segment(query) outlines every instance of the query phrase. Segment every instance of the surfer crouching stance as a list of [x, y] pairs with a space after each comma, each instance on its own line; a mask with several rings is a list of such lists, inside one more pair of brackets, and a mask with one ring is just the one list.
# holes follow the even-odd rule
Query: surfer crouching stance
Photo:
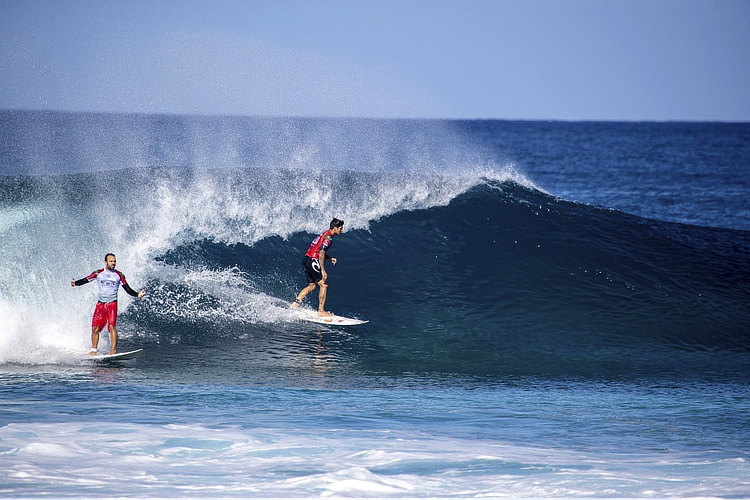
[[105, 268], [93, 272], [86, 277], [78, 280], [71, 279], [71, 287], [84, 285], [96, 278], [99, 293], [97, 303], [92, 320], [92, 344], [91, 355], [96, 355], [99, 341], [99, 332], [108, 324], [110, 334], [111, 350], [108, 354], [115, 354], [117, 350], [118, 335], [116, 327], [117, 309], [117, 298], [120, 284], [129, 295], [140, 298], [145, 295], [145, 291], [135, 292], [128, 284], [123, 274], [115, 269], [116, 263], [116, 258], [114, 254], [109, 253], [105, 255]]
[[332, 313], [328, 312], [324, 309], [327, 294], [327, 273], [325, 269], [325, 263], [327, 259], [335, 265], [337, 263], [337, 259], [328, 255], [327, 253], [331, 246], [333, 237], [342, 233], [344, 222], [345, 221], [335, 218], [330, 222], [330, 228], [315, 238], [312, 242], [308, 250], [303, 259], [302, 264], [305, 274], [308, 280], [308, 286], [302, 289], [290, 307], [298, 307], [306, 296], [316, 288], [316, 284], [320, 286], [319, 297], [318, 316], [332, 316]]

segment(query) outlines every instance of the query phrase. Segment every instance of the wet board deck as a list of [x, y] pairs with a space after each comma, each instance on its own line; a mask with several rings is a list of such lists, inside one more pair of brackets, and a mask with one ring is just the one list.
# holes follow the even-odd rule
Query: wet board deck
[[335, 315], [331, 316], [319, 316], [317, 312], [315, 311], [304, 309], [297, 309], [296, 312], [300, 319], [321, 324], [332, 325], [349, 326], [363, 324], [369, 322], [366, 320], [362, 320]]
[[143, 353], [143, 349], [137, 349], [130, 351], [124, 352], [120, 352], [112, 354], [89, 356], [86, 358], [93, 361], [98, 362], [121, 361], [133, 359], [138, 357]]

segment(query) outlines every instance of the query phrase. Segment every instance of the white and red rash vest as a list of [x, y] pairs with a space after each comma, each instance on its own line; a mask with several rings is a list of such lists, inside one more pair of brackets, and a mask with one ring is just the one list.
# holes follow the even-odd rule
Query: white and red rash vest
[[92, 273], [84, 279], [87, 283], [96, 279], [99, 293], [98, 296], [98, 301], [107, 303], [116, 301], [118, 295], [119, 287], [121, 283], [128, 293], [132, 295], [131, 290], [127, 283], [125, 276], [119, 270], [110, 271], [106, 269], [100, 269]]
[[314, 239], [305, 255], [313, 259], [319, 259], [319, 254], [321, 250], [326, 251], [326, 253], [331, 246], [332, 242], [333, 231], [329, 229]]

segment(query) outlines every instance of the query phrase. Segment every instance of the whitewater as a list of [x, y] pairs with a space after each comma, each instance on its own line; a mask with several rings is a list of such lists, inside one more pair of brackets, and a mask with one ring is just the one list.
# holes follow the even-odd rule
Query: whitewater
[[[750, 345], [750, 125], [713, 123], [601, 123], [219, 117], [1, 111], [0, 126], [0, 495], [11, 498], [666, 498], [741, 498], [750, 495], [748, 457]], [[145, 348], [141, 358], [107, 366], [87, 360], [96, 285], [72, 288], [69, 282], [102, 267], [106, 252], [113, 252], [133, 289], [147, 291], [143, 300], [120, 293], [120, 349]], [[370, 320], [356, 327], [331, 327], [302, 322], [287, 307], [304, 283], [300, 261], [311, 239], [324, 230], [333, 216], [346, 220], [345, 232], [334, 241], [328, 307], [335, 313]], [[304, 304], [314, 309], [315, 293]]]

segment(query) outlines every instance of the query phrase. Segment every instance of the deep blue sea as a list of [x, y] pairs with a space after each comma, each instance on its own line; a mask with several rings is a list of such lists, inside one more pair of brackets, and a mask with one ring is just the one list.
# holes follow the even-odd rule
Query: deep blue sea
[[[749, 498], [750, 490], [750, 124], [396, 120], [183, 116], [0, 111], [0, 498]], [[115, 252], [119, 268], [143, 299], [120, 292], [119, 351], [144, 348], [140, 359], [98, 365], [86, 357], [97, 285], [72, 288], [69, 282], [102, 267], [105, 253]], [[306, 283], [300, 264], [309, 243], [335, 217], [345, 219], [345, 232], [333, 240], [327, 310], [370, 321], [350, 328], [302, 322], [287, 306]], [[317, 308], [317, 291], [303, 305]]]

